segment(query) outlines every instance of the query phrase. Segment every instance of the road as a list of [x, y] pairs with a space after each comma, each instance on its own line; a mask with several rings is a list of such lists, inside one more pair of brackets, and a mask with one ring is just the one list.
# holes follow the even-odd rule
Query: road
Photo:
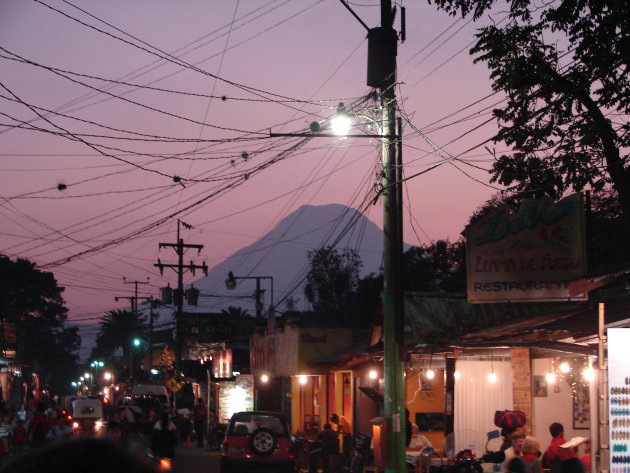
[[174, 462], [173, 473], [219, 473], [219, 461], [220, 457], [218, 451], [208, 451], [204, 449], [193, 448], [189, 449], [182, 448], [178, 448], [176, 454], [176, 461]]

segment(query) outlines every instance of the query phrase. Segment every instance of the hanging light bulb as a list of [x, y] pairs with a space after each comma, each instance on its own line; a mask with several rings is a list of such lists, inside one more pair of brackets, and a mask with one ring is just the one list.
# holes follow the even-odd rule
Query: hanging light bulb
[[497, 379], [497, 375], [494, 372], [493, 361], [492, 356], [490, 356], [491, 368], [491, 370], [487, 378], [490, 383], [496, 383]]
[[565, 374], [570, 372], [571, 370], [570, 366], [568, 362], [562, 362], [560, 365], [560, 371]]
[[377, 379], [378, 374], [376, 370], [370, 370], [369, 374], [368, 374], [370, 379], [375, 380], [373, 379]]
[[299, 383], [303, 385], [305, 385], [307, 383], [307, 379], [306, 375], [300, 375], [299, 378]]
[[461, 377], [461, 373], [459, 371], [455, 371], [453, 375], [453, 376], [455, 380], [459, 380]]
[[269, 378], [267, 374], [263, 374], [261, 377], [261, 382], [263, 383], [267, 383], [269, 380]]
[[435, 378], [435, 371], [433, 369], [429, 369], [426, 373], [426, 378], [431, 380]]
[[546, 374], [546, 382], [550, 384], [555, 383], [556, 379], [556, 375], [554, 373], [550, 372]]

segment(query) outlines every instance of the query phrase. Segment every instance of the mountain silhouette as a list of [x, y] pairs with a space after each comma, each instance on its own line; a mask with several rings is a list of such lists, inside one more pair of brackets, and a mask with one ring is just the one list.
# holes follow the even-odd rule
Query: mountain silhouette
[[[256, 287], [256, 279], [239, 280], [240, 277], [254, 278], [260, 277], [260, 287], [263, 291], [263, 303], [266, 308], [271, 304], [271, 278], [273, 278], [273, 297], [277, 310], [285, 310], [282, 301], [291, 296], [296, 303], [296, 309], [303, 310], [308, 308], [303, 292], [304, 281], [309, 268], [308, 252], [324, 246], [333, 246], [340, 250], [351, 248], [357, 251], [362, 261], [361, 277], [381, 271], [383, 233], [381, 229], [356, 210], [340, 204], [329, 204], [320, 206], [304, 205], [283, 219], [269, 232], [256, 242], [240, 249], [210, 270], [206, 276], [195, 281], [191, 284], [200, 291], [199, 305], [195, 307], [184, 306], [184, 310], [190, 312], [218, 312], [229, 306], [241, 307], [254, 316], [255, 312], [254, 294]], [[226, 290], [225, 281], [230, 270], [237, 279], [237, 286], [233, 291]]]

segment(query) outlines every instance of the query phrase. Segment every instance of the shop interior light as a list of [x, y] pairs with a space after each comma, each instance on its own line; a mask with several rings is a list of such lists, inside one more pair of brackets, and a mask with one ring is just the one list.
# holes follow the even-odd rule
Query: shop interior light
[[595, 373], [592, 367], [589, 367], [583, 370], [583, 376], [586, 381], [592, 381], [594, 378], [595, 377]]
[[556, 379], [556, 375], [554, 373], [550, 372], [546, 374], [546, 382], [550, 384], [555, 383]]
[[307, 383], [307, 379], [306, 375], [300, 375], [299, 378], [299, 383], [303, 385], [305, 385]]
[[261, 382], [266, 383], [269, 381], [269, 378], [267, 374], [263, 374], [261, 377]]
[[566, 362], [562, 362], [560, 365], [560, 371], [565, 374], [570, 372], [571, 370], [570, 364]]
[[488, 375], [488, 377], [487, 378], [490, 383], [496, 383], [497, 381], [497, 375], [493, 372], [495, 371], [491, 371]]
[[453, 375], [453, 376], [455, 380], [459, 380], [461, 377], [461, 373], [459, 371], [455, 371]]
[[431, 380], [435, 378], [435, 371], [432, 369], [428, 369], [426, 373], [426, 378]]
[[369, 378], [373, 380], [376, 379], [377, 379], [378, 375], [377, 371], [375, 370], [370, 370], [369, 374]]

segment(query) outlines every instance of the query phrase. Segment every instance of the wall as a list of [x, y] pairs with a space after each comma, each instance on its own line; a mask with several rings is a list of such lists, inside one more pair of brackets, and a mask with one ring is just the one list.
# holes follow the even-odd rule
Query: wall
[[[441, 413], [445, 412], [444, 392], [444, 370], [435, 370], [435, 378], [432, 380], [423, 379], [422, 371], [409, 369], [406, 373], [406, 406], [410, 414], [410, 421], [414, 421], [416, 413]], [[444, 432], [422, 432], [431, 442], [436, 449], [442, 449], [444, 438]]]
[[[556, 422], [560, 422], [564, 427], [566, 440], [576, 436], [588, 437], [590, 434], [588, 429], [573, 429], [573, 420], [572, 391], [569, 385], [563, 381], [557, 381], [547, 386], [547, 396], [533, 396], [533, 409], [534, 413], [533, 434], [539, 441], [543, 451], [547, 448], [551, 440], [548, 428], [551, 423]], [[540, 376], [544, 377], [549, 371], [551, 364], [551, 359], [534, 359], [532, 362], [532, 372], [533, 376]]]

